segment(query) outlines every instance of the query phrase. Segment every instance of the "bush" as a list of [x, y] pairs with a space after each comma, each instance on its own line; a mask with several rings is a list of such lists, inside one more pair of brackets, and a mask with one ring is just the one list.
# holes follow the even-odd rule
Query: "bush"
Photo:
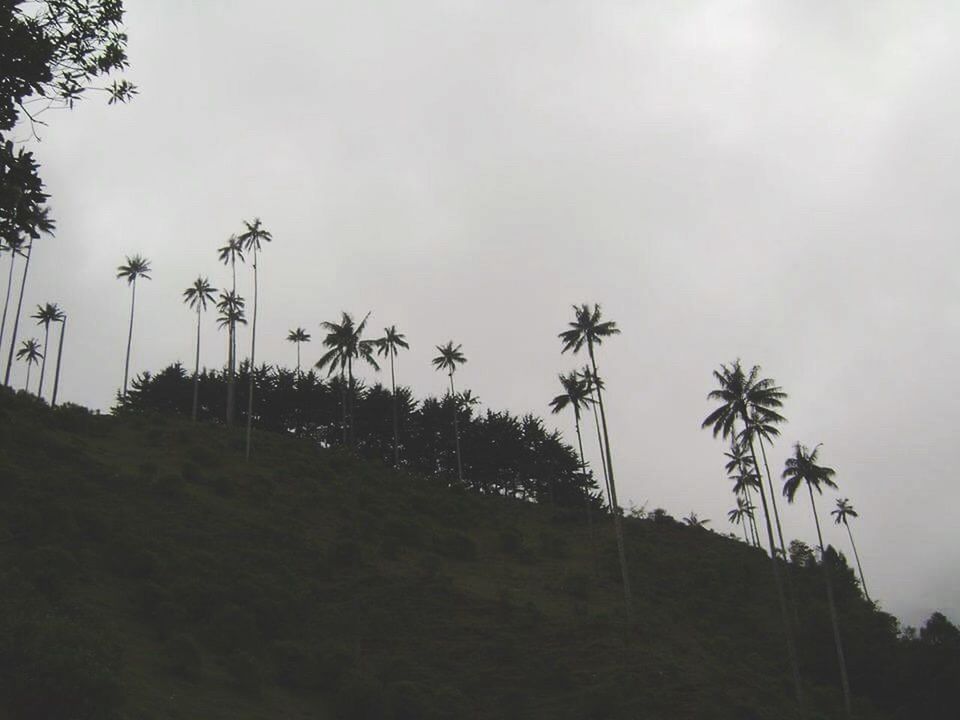
[[508, 556], [516, 558], [522, 557], [526, 555], [526, 546], [524, 537], [522, 533], [518, 528], [512, 527], [501, 532], [499, 536], [499, 546], [501, 551]]
[[445, 557], [455, 560], [472, 562], [477, 560], [478, 554], [477, 546], [474, 540], [470, 537], [458, 532], [454, 532], [441, 536], [434, 537], [434, 545], [436, 550]]

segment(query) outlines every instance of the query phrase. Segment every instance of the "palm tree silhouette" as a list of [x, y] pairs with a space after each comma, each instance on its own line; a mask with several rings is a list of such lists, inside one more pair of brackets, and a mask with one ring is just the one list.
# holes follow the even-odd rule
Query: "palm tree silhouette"
[[21, 347], [16, 354], [17, 359], [25, 359], [27, 366], [27, 372], [25, 386], [25, 391], [29, 393], [30, 371], [32, 366], [38, 364], [43, 357], [43, 355], [40, 350], [39, 340], [32, 339], [22, 341]]
[[9, 378], [12, 367], [14, 351], [17, 339], [19, 324], [30, 262], [34, 243], [42, 234], [54, 235], [55, 223], [49, 216], [49, 208], [43, 208], [37, 216], [32, 227], [29, 232], [30, 241], [26, 248], [24, 268], [22, 273], [17, 307], [15, 312], [4, 382], [5, 386], [9, 386]]
[[[762, 410], [766, 419], [771, 422], [780, 417], [776, 409], [782, 406], [782, 400], [787, 396], [770, 379], [759, 379], [760, 368], [754, 365], [748, 376], [743, 370], [740, 361], [736, 361], [729, 366], [721, 365], [719, 370], [712, 371], [719, 387], [710, 392], [706, 398], [722, 403], [701, 423], [701, 428], [712, 427], [713, 435], [746, 443], [750, 450], [754, 468], [758, 467], [756, 452], [753, 446], [751, 433], [740, 434], [736, 430], [736, 422], [742, 422], [745, 429], [750, 427], [751, 415], [754, 409]], [[758, 487], [763, 507], [774, 577], [797, 701], [802, 705], [803, 699], [799, 668], [780, 571], [776, 544], [764, 489], [761, 482]]]
[[65, 329], [67, 321], [67, 315], [64, 313], [59, 321], [61, 325], [55, 369], [54, 385], [51, 400], [51, 407], [55, 407], [57, 403], [61, 365], [64, 341]]
[[[610, 488], [604, 452], [603, 438], [601, 430], [599, 413], [593, 412], [594, 421], [601, 463], [602, 474], [604, 482], [604, 489], [606, 493], [607, 502], [611, 512], [613, 512], [613, 505], [610, 494]], [[587, 386], [591, 403], [592, 405], [596, 403], [595, 391], [605, 389], [602, 380], [593, 376], [590, 366], [586, 365], [579, 372], [579, 376], [583, 379]]]
[[710, 519], [700, 519], [695, 512], [691, 511], [688, 516], [683, 518], [683, 522], [690, 527], [696, 527], [703, 528], [710, 523]]
[[405, 335], [397, 331], [396, 325], [384, 329], [384, 336], [376, 341], [378, 355], [388, 356], [390, 360], [391, 378], [392, 413], [394, 441], [394, 459], [395, 467], [399, 467], [398, 419], [395, 374], [395, 359], [400, 348], [409, 349], [409, 345], [405, 339]]
[[[233, 357], [233, 341], [237, 324], [246, 324], [244, 307], [245, 303], [244, 299], [232, 291], [226, 292], [221, 291], [217, 304], [218, 315], [217, 324], [219, 329], [228, 328], [228, 366]], [[227, 383], [232, 382], [232, 372], [227, 368], [231, 376]]]
[[431, 361], [438, 371], [444, 370], [448, 372], [450, 384], [450, 394], [453, 410], [453, 422], [458, 474], [458, 481], [463, 484], [463, 477], [458, 422], [458, 404], [455, 400], [456, 396], [454, 381], [454, 376], [457, 366], [465, 364], [467, 360], [461, 351], [462, 345], [453, 346], [453, 341], [449, 341], [445, 346], [435, 346], [440, 354]]
[[132, 257], [126, 256], [126, 264], [117, 267], [117, 279], [125, 279], [131, 287], [131, 307], [123, 386], [123, 396], [124, 400], [127, 395], [130, 356], [132, 339], [137, 278], [151, 279], [150, 275], [151, 269], [147, 259], [138, 254]]
[[751, 543], [748, 537], [747, 528], [749, 523], [753, 517], [755, 507], [742, 497], [737, 497], [737, 507], [729, 511], [727, 515], [730, 522], [734, 524], [740, 524], [743, 530], [745, 542], [749, 545]]
[[[227, 398], [226, 407], [226, 422], [228, 427], [232, 426], [235, 414], [235, 381], [237, 350], [236, 326], [229, 326]], [[236, 261], [244, 262], [243, 245], [236, 235], [231, 235], [228, 239], [227, 244], [218, 249], [218, 259], [225, 265], [229, 265], [232, 276], [231, 292], [236, 296]]]
[[290, 330], [286, 339], [296, 344], [297, 354], [296, 376], [299, 377], [301, 374], [301, 351], [300, 347], [301, 343], [311, 341], [311, 336], [301, 327], [297, 327], [296, 329]]
[[193, 383], [192, 421], [196, 422], [198, 413], [199, 395], [199, 373], [201, 330], [201, 313], [207, 309], [207, 304], [215, 302], [214, 295], [218, 290], [211, 286], [207, 278], [198, 276], [194, 283], [183, 292], [184, 300], [188, 305], [190, 309], [196, 309], [197, 317], [197, 326], [195, 368]]
[[247, 230], [238, 237], [247, 252], [252, 251], [252, 263], [254, 275], [254, 296], [251, 332], [250, 374], [249, 385], [245, 457], [249, 460], [251, 444], [253, 411], [254, 383], [254, 378], [256, 339], [257, 311], [258, 307], [258, 256], [262, 242], [269, 242], [273, 240], [271, 233], [263, 228], [259, 218], [255, 218], [253, 222], [243, 221]]
[[573, 307], [575, 318], [569, 325], [569, 329], [559, 334], [562, 344], [562, 353], [571, 350], [576, 354], [586, 345], [590, 359], [592, 384], [595, 389], [603, 434], [603, 447], [601, 452], [605, 455], [608, 489], [611, 508], [613, 515], [625, 598], [627, 622], [632, 626], [633, 616], [632, 598], [621, 519], [621, 513], [617, 497], [611, 450], [603, 400], [603, 388], [597, 368], [595, 353], [595, 346], [601, 345], [604, 339], [620, 333], [614, 321], [601, 321], [601, 307], [595, 303], [592, 311], [587, 303]]
[[[733, 490], [735, 496], [742, 496], [746, 503], [752, 506], [751, 488], [755, 488], [759, 485], [760, 480], [753, 465], [753, 461], [746, 448], [742, 442], [732, 438], [729, 451], [723, 454], [729, 459], [725, 466], [728, 477], [734, 481]], [[750, 518], [750, 529], [756, 546], [760, 546], [760, 537], [756, 526], [755, 517], [751, 513]]]
[[49, 327], [51, 322], [61, 322], [64, 316], [62, 312], [58, 306], [54, 303], [47, 303], [43, 306], [37, 305], [37, 312], [31, 317], [39, 322], [44, 328], [43, 359], [41, 365], [41, 373], [39, 386], [37, 395], [42, 398], [45, 373], [45, 368], [49, 337]]
[[829, 560], [826, 555], [820, 524], [813, 493], [814, 488], [821, 495], [823, 491], [822, 485], [836, 490], [837, 486], [833, 479], [835, 469], [817, 465], [819, 445], [810, 450], [796, 442], [794, 448], [794, 455], [786, 460], [782, 477], [784, 481], [783, 492], [789, 503], [793, 503], [797, 491], [802, 483], [806, 484], [817, 531], [822, 565], [825, 575], [830, 613], [841, 678], [841, 682], [847, 717], [851, 716], [850, 692], [844, 656], [829, 570]]
[[380, 369], [373, 355], [377, 346], [375, 340], [364, 340], [362, 336], [370, 315], [369, 311], [359, 324], [355, 323], [351, 315], [342, 311], [340, 323], [325, 321], [320, 325], [328, 332], [323, 342], [324, 346], [330, 348], [315, 365], [319, 369], [327, 368], [329, 376], [339, 366], [342, 379], [345, 373], [348, 380], [348, 387], [342, 391], [343, 429], [343, 441], [347, 444], [349, 431], [349, 445], [354, 446], [355, 432], [353, 412], [353, 396], [355, 385], [352, 369], [354, 360], [362, 360], [378, 371]]
[[0, 243], [0, 254], [6, 252], [10, 252], [10, 260], [2, 319], [0, 322], [0, 347], [2, 345], [11, 293], [13, 285], [13, 275], [15, 267], [15, 262], [18, 255], [25, 257], [25, 249], [24, 251], [25, 240], [18, 236], [14, 236], [1, 245]]
[[846, 527], [851, 544], [855, 555], [861, 582], [866, 599], [872, 602], [868, 592], [857, 550], [848, 521], [848, 518], [852, 517], [857, 518], [858, 514], [850, 503], [848, 498], [844, 498], [837, 500], [835, 509], [830, 512], [835, 518], [836, 524], [842, 524]]
[[[768, 481], [775, 524], [780, 545], [780, 551], [783, 558], [787, 557], [785, 543], [776, 499], [776, 495], [765, 450], [764, 439], [772, 444], [773, 438], [778, 437], [780, 433], [774, 423], [784, 422], [784, 418], [774, 411], [772, 417], [765, 408], [754, 406], [751, 410], [751, 421], [749, 425], [742, 433], [741, 442], [745, 437], [756, 438], [760, 451], [760, 456], [762, 460]], [[772, 385], [772, 389], [782, 392], [780, 388]], [[782, 393], [782, 398], [786, 399], [786, 394]], [[754, 369], [759, 371], [759, 367]]]

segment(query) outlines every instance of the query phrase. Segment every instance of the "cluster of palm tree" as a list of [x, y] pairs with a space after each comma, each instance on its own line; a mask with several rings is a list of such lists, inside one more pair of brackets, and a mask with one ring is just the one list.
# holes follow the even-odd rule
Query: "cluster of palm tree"
[[[49, 208], [43, 208], [28, 222], [10, 224], [0, 236], [0, 255], [9, 254], [9, 262], [2, 314], [0, 318], [0, 348], [3, 347], [14, 284], [15, 269], [18, 259], [23, 259], [16, 305], [13, 315], [4, 374], [4, 385], [9, 388], [14, 359], [21, 360], [27, 364], [27, 381], [24, 386], [29, 392], [29, 377], [31, 368], [38, 363], [45, 367], [46, 348], [49, 337], [49, 323], [61, 321], [61, 344], [66, 317], [55, 304], [46, 304], [44, 308], [54, 308], [55, 312], [49, 318], [41, 312], [42, 317], [34, 316], [44, 328], [45, 338], [42, 351], [39, 341], [33, 338], [20, 341], [19, 334], [21, 318], [30, 265], [35, 243], [43, 235], [54, 235], [55, 223], [49, 216]], [[56, 391], [59, 379], [59, 359], [53, 397], [51, 402], [55, 404]], [[42, 370], [38, 396], [42, 396], [44, 371]]]
[[[783, 625], [788, 654], [798, 700], [802, 702], [802, 691], [794, 637], [798, 617], [789, 574], [785, 574], [789, 594], [794, 605], [792, 624], [780, 566], [787, 558], [773, 483], [765, 448], [780, 434], [778, 426], [786, 421], [780, 411], [787, 394], [771, 378], [761, 378], [759, 365], [746, 372], [738, 359], [729, 365], [723, 365], [713, 373], [718, 385], [707, 397], [721, 404], [704, 419], [702, 426], [730, 441], [725, 470], [732, 480], [737, 506], [727, 514], [730, 521], [743, 527], [744, 541], [757, 547], [761, 546], [752, 491], [759, 494]], [[801, 485], [806, 485], [816, 528], [842, 690], [847, 714], [851, 714], [850, 690], [830, 572], [830, 564], [820, 525], [814, 493], [822, 494], [824, 487], [836, 489], [833, 469], [818, 464], [819, 445], [811, 449], [796, 442], [782, 474], [784, 496], [791, 505]], [[833, 512], [837, 523], [846, 525], [852, 545], [853, 539], [847, 519], [858, 516], [847, 499], [842, 499]], [[861, 585], [868, 600], [862, 569], [857, 556]], [[761, 458], [768, 483], [765, 488], [760, 470]], [[771, 498], [767, 502], [767, 488]]]
[[567, 407], [573, 408], [582, 470], [586, 471], [580, 427], [581, 414], [596, 405], [600, 413], [595, 413], [602, 471], [608, 504], [612, 514], [617, 545], [628, 625], [632, 623], [632, 596], [622, 524], [622, 515], [617, 496], [611, 449], [603, 396], [605, 387], [597, 368], [596, 350], [604, 340], [620, 333], [615, 321], [603, 321], [601, 307], [595, 303], [592, 308], [586, 303], [573, 306], [574, 318], [568, 325], [568, 329], [558, 334], [562, 344], [561, 354], [571, 351], [575, 354], [586, 347], [590, 364], [581, 370], [559, 375], [564, 392], [553, 399], [550, 404], [555, 414]]

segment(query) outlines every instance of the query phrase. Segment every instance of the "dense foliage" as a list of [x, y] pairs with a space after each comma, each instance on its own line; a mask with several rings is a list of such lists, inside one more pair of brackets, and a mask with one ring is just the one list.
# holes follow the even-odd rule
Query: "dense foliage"
[[[591, 473], [583, 474], [576, 451], [563, 441], [558, 432], [547, 430], [542, 419], [531, 414], [518, 417], [507, 411], [477, 413], [475, 397], [468, 393], [416, 401], [407, 387], [397, 387], [400, 467], [453, 484], [458, 481], [452, 422], [454, 401], [458, 406], [458, 419], [465, 485], [476, 492], [500, 494], [569, 507], [583, 507], [588, 493], [594, 505], [602, 502]], [[326, 381], [312, 371], [301, 374], [283, 368], [259, 367], [254, 374], [254, 421], [257, 428], [309, 438], [323, 447], [341, 446], [348, 435], [360, 455], [394, 465], [393, 438], [393, 394], [379, 383], [369, 387], [355, 382], [353, 389], [337, 375]], [[126, 398], [118, 398], [118, 413], [158, 411], [191, 415], [193, 398], [193, 379], [179, 363], [154, 374], [144, 373], [134, 380]], [[206, 370], [199, 375], [199, 420], [219, 423], [226, 413], [227, 372]], [[249, 367], [246, 363], [239, 368], [237, 391], [242, 424], [245, 420]], [[352, 427], [352, 434], [344, 433], [344, 422]]]

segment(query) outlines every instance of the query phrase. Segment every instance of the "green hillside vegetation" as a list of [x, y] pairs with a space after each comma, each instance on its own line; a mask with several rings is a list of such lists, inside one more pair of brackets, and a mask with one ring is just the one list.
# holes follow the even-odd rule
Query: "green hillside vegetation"
[[[0, 719], [286, 718], [839, 718], [842, 707], [823, 585], [813, 554], [796, 543], [789, 568], [799, 611], [799, 652], [807, 706], [802, 712], [794, 701], [768, 556], [742, 541], [674, 521], [662, 510], [623, 522], [633, 585], [635, 628], [626, 628], [616, 542], [609, 514], [596, 520], [596, 554], [583, 510], [477, 493], [361, 458], [344, 448], [320, 449], [315, 443], [279, 433], [254, 432], [255, 453], [244, 463], [244, 431], [157, 413], [100, 416], [72, 404], [52, 410], [36, 398], [3, 390], [0, 401]], [[867, 602], [844, 558], [832, 552], [837, 604], [844, 632], [856, 718], [947, 717], [960, 685], [960, 635], [945, 617], [935, 615], [920, 632], [899, 633], [896, 620]]]

